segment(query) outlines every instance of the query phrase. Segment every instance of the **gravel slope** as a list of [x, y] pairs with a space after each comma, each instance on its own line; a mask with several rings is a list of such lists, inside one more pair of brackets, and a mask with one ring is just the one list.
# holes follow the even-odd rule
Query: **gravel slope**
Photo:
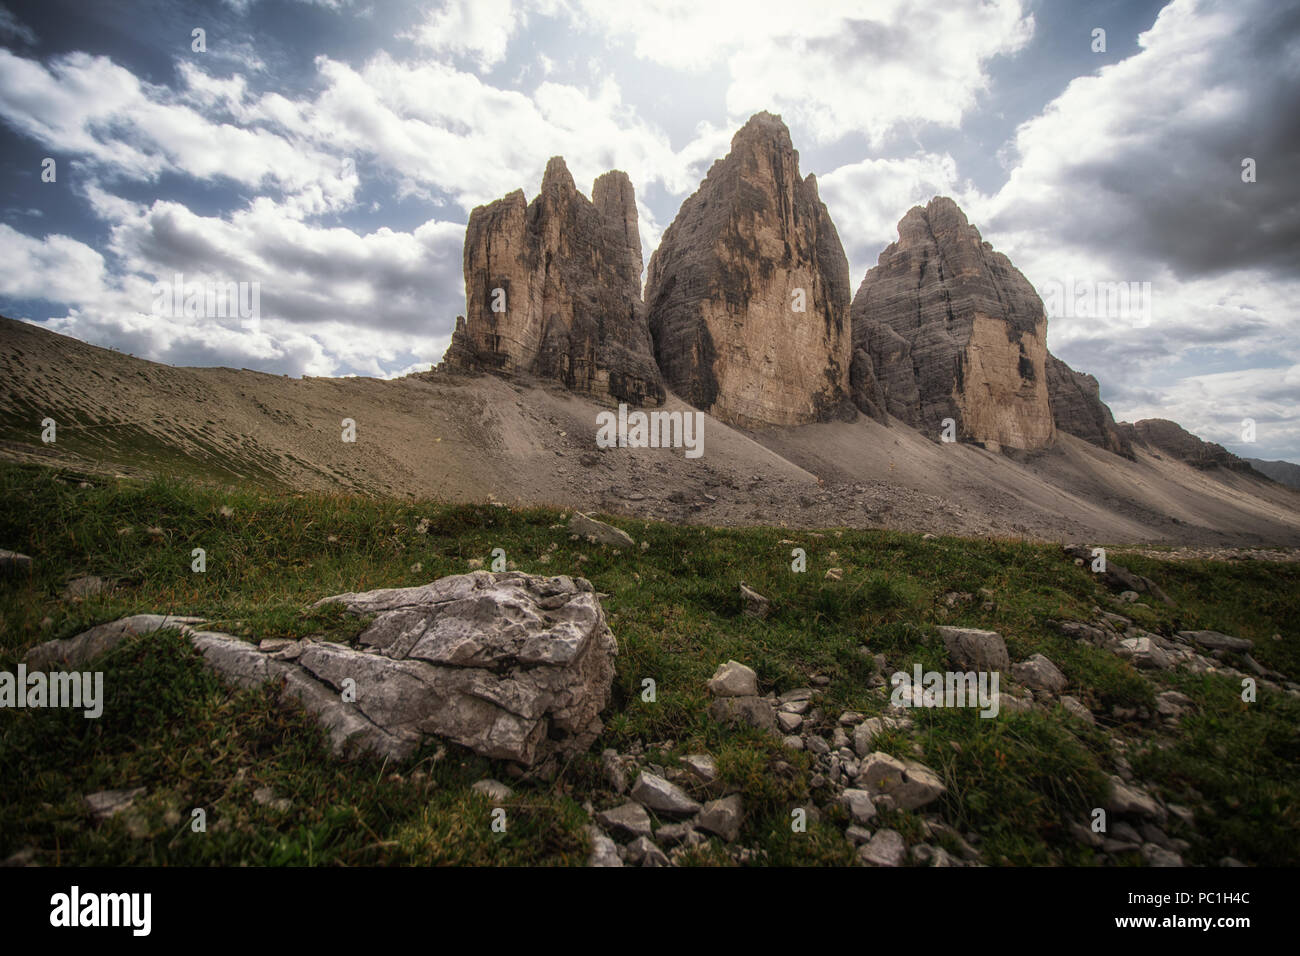
[[[428, 373], [393, 381], [359, 378], [297, 380], [244, 370], [168, 367], [96, 347], [19, 322], [0, 318], [0, 454], [12, 460], [45, 461], [87, 472], [125, 473], [176, 472], [306, 490], [342, 489], [386, 496], [432, 495], [452, 500], [555, 505], [645, 516], [679, 523], [865, 527], [1113, 544], [1161, 544], [1201, 548], [1300, 547], [1300, 492], [1244, 473], [1204, 472], [1143, 450], [1132, 463], [1067, 435], [1050, 451], [1012, 456], [969, 445], [938, 445], [896, 422], [887, 427], [870, 419], [743, 432], [706, 417], [703, 457], [688, 460], [681, 449], [596, 449], [596, 415], [604, 408], [560, 389], [492, 377]], [[41, 444], [40, 421], [48, 415], [59, 424], [56, 444]], [[356, 421], [356, 442], [343, 442], [341, 421]], [[667, 410], [688, 410], [670, 395]]]

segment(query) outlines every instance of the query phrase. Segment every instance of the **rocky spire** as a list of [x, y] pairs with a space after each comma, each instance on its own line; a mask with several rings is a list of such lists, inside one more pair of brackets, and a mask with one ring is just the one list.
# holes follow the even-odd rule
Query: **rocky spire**
[[802, 180], [788, 130], [778, 116], [759, 112], [734, 135], [729, 155], [715, 162], [700, 187], [683, 205], [649, 262], [645, 299], [655, 354], [667, 385], [690, 404], [741, 426], [799, 424], [854, 413], [848, 400], [850, 343], [848, 267], [843, 248], [812, 177]]
[[539, 194], [528, 204], [521, 190], [471, 212], [463, 250], [467, 316], [457, 327], [443, 365], [458, 369], [484, 369], [553, 379], [576, 391], [633, 404], [661, 404], [665, 393], [655, 361], [640, 294], [641, 253], [633, 189], [625, 173], [614, 171], [599, 177], [593, 189], [593, 202], [580, 195], [562, 157], [553, 157], [547, 165]]
[[880, 419], [886, 411], [938, 440], [946, 418], [954, 419], [957, 436], [995, 447], [1034, 449], [1052, 445], [1056, 431], [1048, 396], [1045, 310], [1032, 286], [1004, 255], [993, 251], [950, 198], [936, 197], [926, 207], [913, 207], [898, 224], [899, 239], [883, 251], [876, 266], [867, 273], [852, 303], [854, 399], [860, 408]]
[[635, 274], [639, 291], [643, 260], [638, 225], [638, 217], [633, 186], [627, 174], [619, 170], [613, 170], [598, 177], [593, 185], [592, 198], [593, 203], [611, 229], [616, 247], [626, 250], [628, 257], [627, 267]]

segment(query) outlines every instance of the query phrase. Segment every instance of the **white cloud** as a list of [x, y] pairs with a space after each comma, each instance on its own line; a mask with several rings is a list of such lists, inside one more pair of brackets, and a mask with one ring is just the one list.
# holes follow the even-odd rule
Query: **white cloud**
[[512, 0], [446, 0], [440, 5], [428, 10], [423, 20], [402, 38], [410, 39], [436, 54], [457, 54], [471, 58], [484, 70], [504, 60], [510, 39], [525, 20], [525, 15]]
[[907, 0], [881, 0], [868, 5], [852, 0], [825, 0], [810, 8], [782, 0], [720, 0], [703, 4], [692, 0], [655, 0], [634, 4], [615, 4], [599, 0], [575, 0], [568, 9], [575, 26], [589, 26], [614, 37], [631, 37], [636, 56], [674, 69], [701, 71], [726, 63], [730, 78], [725, 101], [733, 120], [764, 109], [787, 114], [820, 142], [832, 142], [851, 132], [863, 133], [876, 145], [893, 132], [927, 122], [956, 128], [987, 85], [986, 65], [992, 57], [1020, 50], [1032, 35], [1033, 21], [1020, 0], [945, 0], [928, 11]]
[[[1218, 442], [1243, 457], [1277, 458], [1300, 445], [1300, 424], [1296, 415], [1296, 406], [1300, 399], [1300, 364], [1283, 367], [1251, 369], [1187, 376], [1162, 391], [1160, 403], [1136, 403], [1132, 409], [1135, 417], [1175, 418], [1183, 427], [1209, 441]], [[1243, 422], [1248, 419], [1255, 422], [1255, 438], [1253, 443], [1244, 440]]]
[[[463, 226], [430, 220], [409, 234], [383, 229], [362, 236], [348, 229], [309, 226], [269, 199], [260, 199], [225, 218], [199, 216], [179, 203], [134, 204], [92, 185], [89, 194], [93, 208], [112, 226], [107, 250], [119, 266], [110, 274], [101, 253], [69, 237], [56, 235], [37, 240], [0, 223], [0, 296], [24, 300], [42, 298], [64, 303], [69, 312], [53, 319], [52, 328], [88, 341], [112, 344], [153, 360], [179, 364], [216, 364], [265, 368], [295, 374], [329, 375], [347, 369], [378, 376], [398, 363], [437, 362], [445, 348], [456, 312], [464, 310], [459, 260]], [[261, 309], [260, 328], [250, 331], [238, 317], [194, 317], [154, 314], [155, 282], [171, 283], [178, 272], [187, 284], [258, 283]]]
[[44, 299], [63, 302], [78, 302], [87, 289], [98, 295], [106, 281], [105, 261], [101, 254], [88, 246], [67, 236], [53, 235], [40, 240], [30, 237], [0, 223], [0, 287], [0, 294], [17, 299]]
[[539, 181], [548, 158], [562, 154], [584, 193], [597, 176], [613, 167], [627, 171], [639, 191], [656, 181], [672, 194], [695, 187], [705, 158], [701, 144], [717, 142], [720, 132], [703, 124], [696, 138], [677, 152], [672, 149], [666, 133], [625, 106], [618, 85], [610, 78], [593, 90], [547, 81], [531, 94], [495, 88], [477, 76], [437, 62], [402, 63], [381, 52], [359, 69], [322, 57], [317, 65], [325, 88], [314, 103], [289, 106], [282, 100], [262, 103], [263, 116], [276, 109], [289, 127], [302, 123], [343, 151], [367, 155], [394, 175], [405, 192], [446, 192], [465, 210]]
[[13, 127], [56, 151], [70, 153], [109, 175], [152, 181], [164, 172], [177, 172], [202, 180], [226, 178], [250, 187], [274, 187], [289, 193], [300, 215], [339, 207], [351, 199], [356, 182], [340, 174], [340, 162], [323, 147], [290, 134], [280, 134], [262, 126], [215, 122], [200, 111], [219, 105], [239, 113], [245, 92], [242, 77], [218, 82], [192, 66], [181, 70], [182, 77], [191, 85], [181, 94], [145, 82], [107, 58], [75, 53], [55, 58], [49, 67], [0, 48], [0, 115]]
[[886, 246], [897, 240], [897, 223], [912, 206], [923, 205], [937, 195], [946, 195], [954, 199], [974, 221], [984, 200], [969, 182], [960, 179], [954, 159], [946, 154], [922, 153], [900, 159], [867, 159], [840, 167], [818, 178], [819, 193], [832, 215], [849, 260], [852, 291]]
[[[1067, 360], [1098, 377], [1119, 418], [1170, 417], [1208, 438], [1231, 444], [1242, 417], [1268, 418], [1273, 436], [1286, 436], [1292, 456], [1300, 445], [1300, 393], [1287, 366], [1300, 361], [1300, 282], [1288, 257], [1286, 221], [1298, 197], [1294, 177], [1279, 176], [1252, 186], [1240, 182], [1239, 158], [1251, 149], [1278, 160], [1295, 146], [1276, 139], [1300, 78], [1300, 55], [1262, 60], [1256, 48], [1272, 42], [1270, 20], [1281, 9], [1268, 3], [1173, 0], [1139, 39], [1139, 52], [1090, 76], [1077, 78], [1037, 116], [1019, 126], [1009, 156], [1013, 167], [1006, 185], [984, 205], [985, 236], [1010, 257], [1042, 293], [1050, 283], [1150, 282], [1150, 317], [1049, 314], [1049, 345]], [[1281, 380], [1289, 383], [1285, 399], [1276, 397]]]
[[[390, 380], [404, 377], [411, 374], [425, 372], [429, 371], [432, 363], [427, 362], [417, 362], [400, 369], [391, 372], [385, 373], [382, 377]], [[441, 347], [438, 353], [440, 355], [450, 340], [450, 336], [447, 336], [445, 341], [441, 343]]]

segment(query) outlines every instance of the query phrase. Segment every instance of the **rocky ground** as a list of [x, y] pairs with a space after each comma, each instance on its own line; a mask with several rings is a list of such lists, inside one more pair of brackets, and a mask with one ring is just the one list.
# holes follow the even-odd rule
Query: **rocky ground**
[[[1227, 867], [1244, 862], [1229, 853], [1207, 860], [1205, 821], [1218, 811], [1210, 794], [1153, 777], [1148, 754], [1175, 749], [1187, 729], [1223, 711], [1195, 682], [1237, 689], [1244, 704], [1300, 698], [1300, 684], [1257, 659], [1256, 641], [1210, 629], [1156, 624], [1190, 614], [1152, 577], [1111, 560], [1093, 575], [1099, 599], [1086, 616], [1059, 616], [1042, 622], [1063, 643], [1009, 644], [998, 630], [936, 622], [938, 657], [921, 650], [922, 619], [906, 613], [896, 623], [911, 638], [899, 645], [855, 644], [853, 669], [812, 667], [802, 686], [784, 687], [758, 655], [753, 666], [696, 649], [712, 675], [697, 688], [711, 732], [666, 736], [616, 734], [611, 747], [600, 716], [617, 723], [630, 704], [611, 701], [621, 655], [602, 593], [582, 577], [485, 570], [475, 557], [468, 571], [420, 585], [338, 594], [315, 601], [312, 610], [340, 609], [359, 626], [271, 638], [211, 629], [205, 616], [140, 613], [29, 647], [22, 658], [29, 670], [83, 669], [146, 635], [175, 630], [228, 687], [252, 693], [264, 687], [321, 726], [335, 760], [385, 758], [401, 787], [433, 785], [426, 771], [407, 766], [418, 753], [443, 762], [451, 745], [492, 761], [462, 785], [503, 821], [564, 782], [575, 760], [591, 769], [563, 792], [583, 810], [588, 866], [673, 866], [709, 861], [759, 865], [775, 861], [767, 828], [788, 827], [792, 838], [816, 832], [823, 861], [880, 866], [977, 866], [1007, 863], [1004, 810], [981, 816], [967, 805], [985, 768], [961, 762], [965, 751], [996, 744], [1007, 726], [1024, 735], [1040, 724], [1058, 727], [1060, 753], [1038, 752], [1037, 760], [1075, 761], [1064, 742], [1098, 747], [1096, 795], [1072, 797], [1073, 808], [1048, 820], [1074, 864], [1182, 866], [1192, 858]], [[964, 736], [950, 728], [936, 740], [932, 705], [921, 686], [904, 695], [917, 657], [955, 673], [1000, 674], [991, 713]], [[120, 785], [81, 794], [81, 809], [99, 828], [116, 819], [135, 840], [149, 839], [152, 811], [176, 827], [176, 808], [145, 810], [179, 781], [144, 786], [125, 778]], [[646, 556], [653, 546], [606, 522], [575, 513], [545, 530], [596, 556]], [[1011, 597], [1005, 589], [985, 587], [937, 595], [933, 622], [997, 616]], [[763, 629], [783, 617], [782, 601], [741, 582], [735, 593], [741, 619]], [[249, 787], [251, 804], [283, 820], [302, 812], [285, 782]], [[733, 738], [748, 741], [745, 760], [762, 759], [762, 777], [782, 783], [778, 801], [737, 774]], [[834, 587], [860, 578], [841, 533], [819, 576]], [[73, 607], [103, 597], [113, 584], [84, 574], [65, 585], [60, 599]], [[1107, 658], [1137, 693], [1116, 696], [1085, 676]], [[30, 578], [42, 560], [5, 551], [0, 568], [6, 580]], [[1067, 548], [1060, 562], [1083, 570], [1092, 556], [1087, 548]], [[10, 865], [35, 861], [34, 846], [8, 850]], [[621, 682], [642, 691], [643, 664], [633, 664]], [[1274, 633], [1260, 656], [1274, 660], [1284, 636]], [[426, 516], [413, 531], [427, 537], [435, 524]], [[551, 546], [542, 564], [564, 556]]]
[[[812, 754], [815, 769], [807, 804], [791, 812], [818, 819], [834, 804], [849, 811], [845, 838], [856, 847], [858, 862], [874, 866], [983, 866], [979, 832], [961, 833], [934, 813], [923, 814], [919, 840], [908, 840], [896, 830], [876, 824], [877, 807], [923, 811], [947, 792], [939, 773], [908, 755], [920, 749], [906, 739], [915, 724], [905, 709], [878, 718], [847, 710], [834, 716], [824, 711], [816, 685], [761, 697], [755, 672], [732, 660], [720, 666], [707, 685], [714, 700], [709, 713], [720, 722], [747, 724], [781, 736], [786, 749]], [[717, 774], [709, 754], [690, 755], [674, 771], [646, 762], [639, 749], [625, 755], [609, 749], [601, 755], [611, 789], [629, 800], [597, 815], [598, 837], [591, 865], [671, 865], [679, 847], [715, 835], [732, 842], [743, 818], [743, 803], [736, 793], [701, 805], [687, 791], [708, 794]], [[1124, 753], [1138, 741], [1118, 735], [1111, 737], [1113, 769], [1101, 815], [1088, 824], [1071, 820], [1068, 833], [1092, 852], [1095, 865], [1112, 865], [1135, 853], [1151, 866], [1180, 866], [1194, 836], [1194, 810], [1159, 799], [1135, 775]], [[1093, 622], [1057, 621], [1052, 625], [1068, 637], [1108, 650], [1142, 670], [1216, 674], [1300, 699], [1300, 684], [1262, 666], [1249, 655], [1253, 642], [1212, 631], [1182, 631], [1168, 638], [1146, 631], [1124, 616], [1095, 607]], [[1070, 681], [1041, 653], [1012, 666], [1004, 640], [994, 631], [940, 626], [952, 667], [959, 671], [1002, 670], [1009, 690], [999, 696], [1002, 707], [1021, 712], [1059, 707], [1073, 719], [1096, 727], [1098, 718], [1078, 698], [1064, 693]], [[1177, 690], [1156, 693], [1154, 709], [1115, 707], [1110, 718], [1138, 722], [1158, 738], [1178, 733], [1182, 718], [1197, 708], [1194, 700]], [[885, 687], [890, 664], [884, 654], [873, 654], [872, 686]], [[747, 613], [765, 616], [768, 601], [746, 588]], [[943, 599], [952, 609], [974, 602], [974, 595], [950, 591]], [[875, 743], [888, 730], [894, 754], [877, 749]], [[673, 819], [653, 831], [648, 810]], [[752, 852], [741, 846], [732, 851], [737, 862], [752, 860]], [[1229, 653], [1241, 655], [1246, 672], [1224, 662]], [[1120, 600], [1136, 603], [1137, 593], [1124, 591]], [[611, 835], [633, 840], [624, 847], [607, 838]], [[1219, 866], [1244, 865], [1231, 857], [1223, 857]], [[629, 793], [627, 780], [634, 773], [637, 778]]]
[[[961, 832], [927, 809], [948, 790], [938, 773], [910, 755], [919, 749], [907, 739], [915, 724], [905, 709], [873, 718], [851, 710], [832, 715], [822, 707], [824, 676], [809, 687], [761, 695], [755, 670], [727, 660], [708, 682], [711, 716], [722, 724], [747, 725], [781, 737], [785, 749], [811, 754], [814, 769], [806, 800], [790, 809], [794, 833], [840, 806], [846, 811], [844, 834], [862, 865], [984, 866], [979, 832]], [[279, 675], [289, 695], [307, 707], [330, 731], [337, 753], [353, 748], [400, 757], [412, 751], [411, 726], [447, 738], [488, 756], [506, 757], [527, 787], [556, 775], [553, 762], [535, 773], [529, 733], [505, 733], [499, 719], [521, 720], [508, 709], [488, 718], [472, 706], [473, 697], [446, 708], [447, 680], [421, 680], [400, 671], [372, 684], [381, 696], [351, 707], [339, 700], [340, 675], [362, 673], [338, 661], [356, 653], [338, 644], [270, 640], [257, 647], [228, 635], [192, 629], [198, 618], [136, 615], [30, 651], [28, 667], [82, 667], [126, 637], [165, 628], [181, 628], [222, 676], [239, 686], [254, 687]], [[744, 798], [721, 783], [713, 755], [691, 752], [667, 768], [649, 754], [673, 751], [675, 740], [601, 751], [604, 780], [582, 803], [590, 817], [591, 866], [673, 866], [710, 839], [720, 840], [736, 863], [763, 863], [763, 852], [738, 842], [745, 816]], [[1135, 852], [1150, 866], [1180, 866], [1194, 836], [1194, 810], [1156, 798], [1136, 777], [1124, 753], [1135, 742], [1117, 734], [1104, 816], [1094, 825], [1071, 821], [1069, 831], [1099, 865], [1116, 864]], [[504, 620], [522, 585], [537, 594], [591, 595], [587, 581], [476, 573], [423, 588], [334, 597], [354, 609], [388, 609], [359, 642], [374, 645], [400, 635], [412, 609], [461, 604], [468, 588], [474, 591], [481, 637], [468, 655], [463, 643], [443, 644], [441, 659], [498, 658]], [[1249, 654], [1253, 642], [1212, 631], [1184, 631], [1168, 639], [1146, 631], [1121, 615], [1096, 608], [1093, 622], [1059, 621], [1053, 625], [1070, 638], [1104, 648], [1145, 670], [1174, 670], [1246, 680], [1251, 676], [1223, 662], [1228, 652], [1239, 654], [1263, 689], [1300, 697], [1300, 684], [1260, 666]], [[1060, 706], [1073, 719], [1095, 726], [1098, 719], [1079, 699], [1063, 693], [1070, 683], [1057, 667], [1041, 653], [1011, 666], [1005, 642], [995, 631], [940, 627], [954, 669], [1004, 668], [1008, 687], [999, 704], [1017, 713]], [[1157, 736], [1174, 733], [1196, 703], [1182, 692], [1167, 690], [1155, 695], [1155, 710], [1115, 708], [1115, 720], [1140, 722]], [[548, 699], [605, 700], [614, 655], [605, 650], [606, 672], [542, 680]], [[144, 787], [87, 793], [84, 804], [101, 820], [129, 809]], [[920, 812], [920, 838], [909, 840], [897, 830], [877, 823], [877, 807]], [[517, 790], [487, 777], [471, 788], [494, 804], [509, 805]], [[885, 687], [889, 663], [884, 654], [874, 654], [872, 686]], [[767, 600], [746, 588], [751, 614], [765, 616]], [[286, 809], [289, 802], [264, 787], [254, 799]], [[974, 595], [952, 592], [944, 598], [951, 607], [971, 603]], [[582, 748], [581, 730], [595, 715], [589, 710], [570, 748]], [[326, 671], [304, 662], [325, 652]], [[778, 759], [771, 772], [791, 773], [791, 765]], [[891, 753], [875, 746], [888, 731]], [[294, 661], [307, 669], [286, 680]], [[547, 726], [541, 709], [529, 725]], [[8, 864], [25, 862], [22, 850]], [[483, 601], [497, 610], [484, 615]], [[1223, 857], [1222, 866], [1242, 865]]]

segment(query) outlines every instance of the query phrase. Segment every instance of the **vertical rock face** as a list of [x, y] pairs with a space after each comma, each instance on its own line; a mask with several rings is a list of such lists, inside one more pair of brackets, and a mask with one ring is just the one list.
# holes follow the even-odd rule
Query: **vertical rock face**
[[640, 294], [642, 260], [633, 188], [626, 174], [614, 170], [596, 179], [591, 202], [579, 193], [561, 157], [549, 160], [540, 192], [530, 204], [518, 190], [486, 206], [472, 210], [463, 251], [467, 309], [465, 322], [459, 321], [443, 363], [451, 368], [499, 370], [508, 374], [523, 373], [559, 381], [572, 390], [635, 404], [659, 404], [665, 398], [661, 375], [656, 367]]
[[939, 196], [924, 207], [914, 207], [899, 223], [899, 239], [882, 253], [876, 266], [868, 271], [852, 303], [854, 402], [864, 411], [879, 418], [884, 410], [937, 439], [945, 418], [955, 419], [958, 436], [1001, 448], [1036, 449], [1053, 444], [1056, 428], [1049, 403], [1046, 369], [1046, 315], [1039, 295], [1004, 255], [994, 252], [951, 199]]
[[848, 320], [849, 289], [847, 259], [812, 175], [802, 180], [788, 130], [778, 116], [759, 112], [734, 136], [730, 153], [712, 167], [698, 191], [686, 200], [651, 259], [647, 277], [646, 304], [656, 357], [668, 386], [689, 403], [740, 426], [800, 424], [852, 413], [849, 396], [850, 330]]
[[604, 220], [606, 230], [616, 239], [608, 251], [615, 260], [622, 259], [616, 267], [624, 282], [628, 275], [632, 276], [637, 298], [640, 299], [640, 279], [643, 267], [642, 253], [633, 185], [625, 172], [615, 170], [606, 173], [596, 179], [593, 186], [592, 199], [593, 204]]
[[1049, 395], [1054, 419], [1057, 429], [1077, 436], [1097, 446], [1129, 458], [1133, 457], [1131, 442], [1118, 428], [1110, 410], [1100, 399], [1098, 382], [1094, 377], [1072, 369], [1064, 362], [1048, 352], [1046, 366]]

